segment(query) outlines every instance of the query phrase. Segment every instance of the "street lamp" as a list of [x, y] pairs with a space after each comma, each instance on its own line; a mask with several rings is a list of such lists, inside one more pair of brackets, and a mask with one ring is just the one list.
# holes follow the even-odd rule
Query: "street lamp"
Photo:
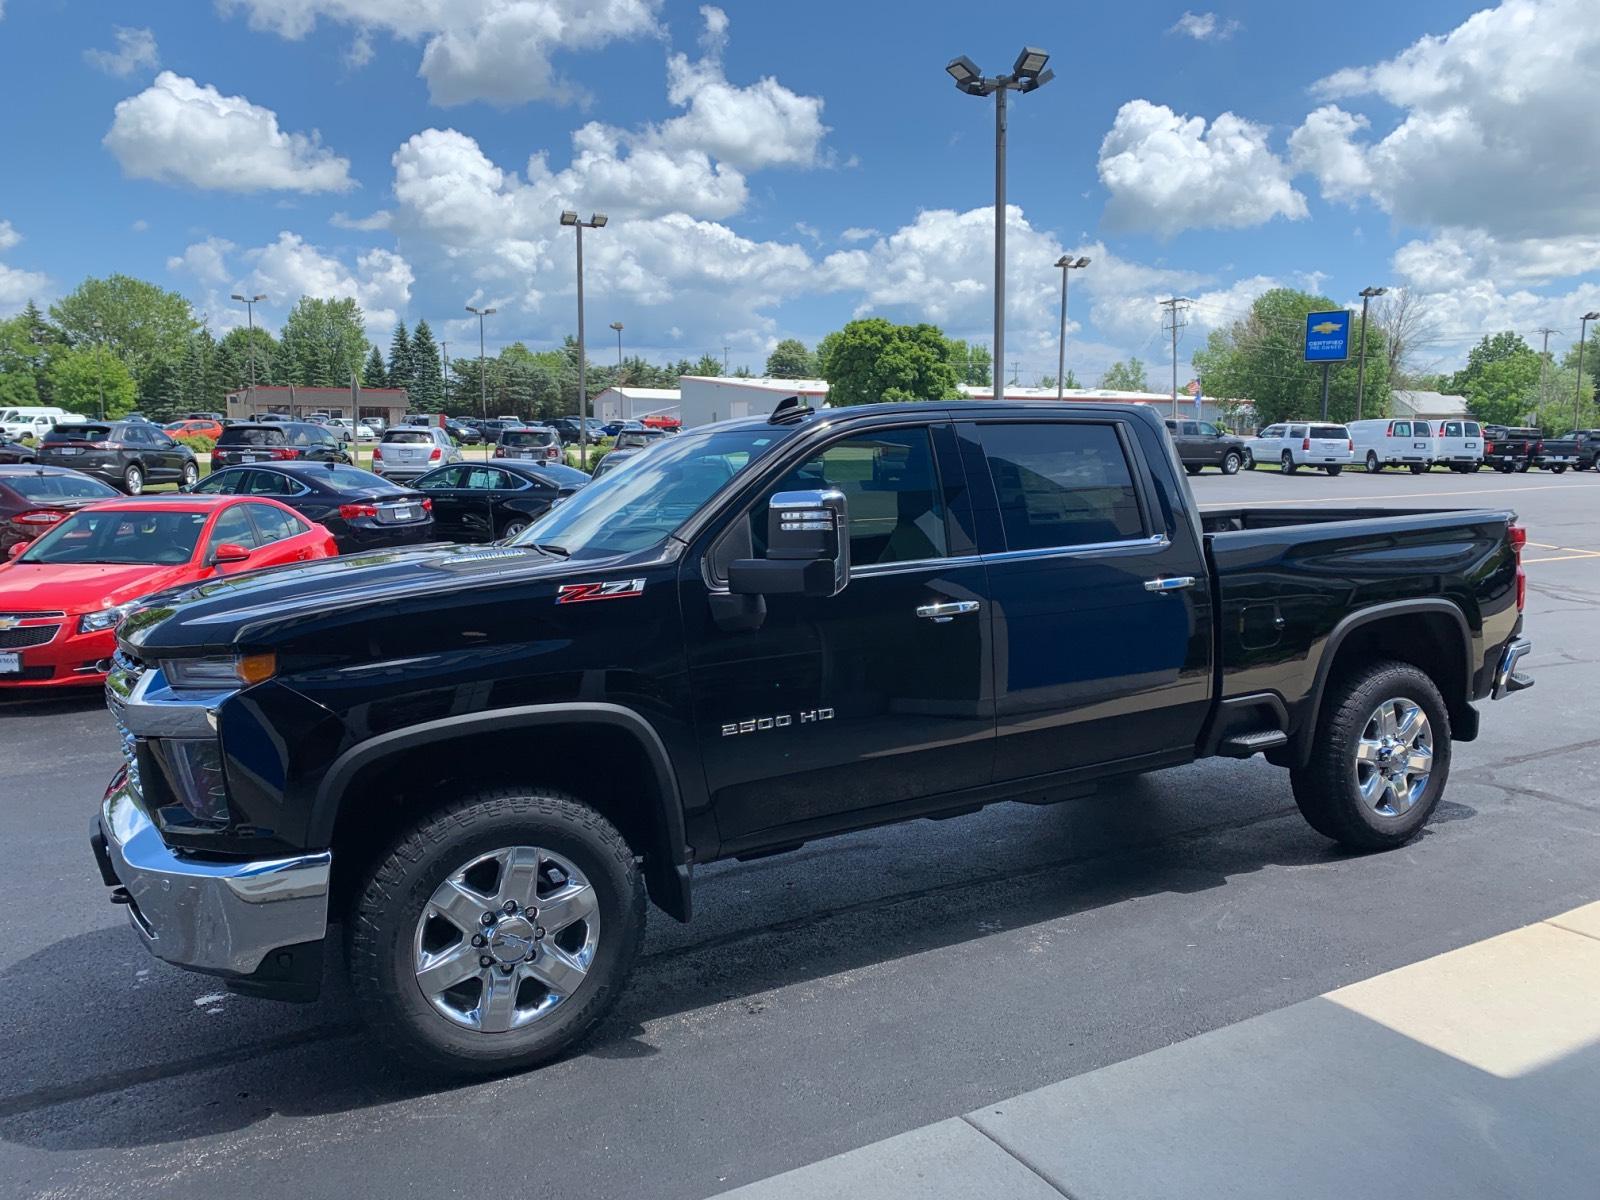
[[[1011, 74], [985, 78], [970, 58], [962, 56], [952, 59], [945, 68], [959, 90], [967, 94], [982, 97], [993, 95], [996, 101], [994, 342], [992, 360], [996, 370], [1004, 367], [1006, 169], [1007, 92], [1014, 90], [1023, 93], [1035, 91], [1053, 78], [1053, 72], [1045, 67], [1049, 53], [1034, 47], [1025, 47], [1017, 56]], [[1003, 393], [999, 375], [995, 375], [994, 398], [999, 399]]]
[[580, 467], [586, 469], [587, 449], [586, 345], [585, 340], [583, 262], [583, 229], [601, 229], [608, 223], [607, 215], [595, 212], [587, 222], [580, 220], [577, 211], [565, 210], [560, 215], [560, 225], [575, 227], [577, 237], [576, 260], [578, 321], [578, 412], [580, 459]]
[[[247, 321], [249, 332], [248, 348], [250, 403], [248, 407], [253, 408], [256, 397], [256, 382], [254, 358], [255, 344], [253, 334], [253, 305], [266, 299], [265, 294], [258, 294], [247, 297], [240, 294], [232, 294], [231, 299], [244, 303], [247, 308]], [[354, 438], [355, 425], [353, 420], [352, 427], [352, 438]]]
[[94, 317], [91, 322], [96, 338], [97, 383], [99, 399], [99, 420], [104, 421], [106, 416], [105, 407], [103, 372], [103, 321], [98, 317]]
[[1065, 360], [1064, 354], [1067, 318], [1068, 282], [1070, 270], [1085, 268], [1092, 261], [1087, 257], [1079, 257], [1075, 261], [1071, 255], [1062, 255], [1054, 265], [1062, 270], [1062, 284], [1058, 349], [1057, 396], [1058, 400], [1064, 399]]
[[1363, 300], [1359, 347], [1358, 370], [1358, 395], [1356, 413], [1356, 420], [1361, 419], [1363, 408], [1365, 363], [1367, 355], [1366, 330], [1367, 326], [1368, 308], [1371, 299], [1386, 294], [1386, 288], [1369, 286], [1359, 293]]
[[1577, 378], [1575, 400], [1574, 429], [1581, 427], [1581, 412], [1583, 389], [1583, 360], [1587, 322], [1600, 320], [1600, 311], [1589, 311], [1580, 317], [1580, 337], [1578, 345]]
[[617, 333], [618, 353], [618, 365], [619, 373], [618, 378], [620, 383], [623, 365], [622, 334], [625, 325], [619, 321], [614, 321], [608, 326]]
[[467, 304], [466, 310], [478, 316], [480, 327], [480, 406], [482, 419], [487, 420], [486, 385], [484, 326], [484, 319], [498, 310], [493, 307], [478, 308]]

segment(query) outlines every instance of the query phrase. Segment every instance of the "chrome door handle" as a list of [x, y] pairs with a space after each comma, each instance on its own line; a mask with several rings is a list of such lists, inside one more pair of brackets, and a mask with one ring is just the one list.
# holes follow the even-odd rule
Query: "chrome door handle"
[[1143, 581], [1145, 590], [1158, 593], [1170, 592], [1191, 587], [1195, 584], [1196, 580], [1194, 576], [1183, 576], [1179, 577], [1160, 577]]
[[922, 605], [915, 610], [919, 618], [930, 619], [938, 623], [945, 623], [951, 620], [954, 616], [976, 612], [981, 605], [977, 600], [936, 602]]

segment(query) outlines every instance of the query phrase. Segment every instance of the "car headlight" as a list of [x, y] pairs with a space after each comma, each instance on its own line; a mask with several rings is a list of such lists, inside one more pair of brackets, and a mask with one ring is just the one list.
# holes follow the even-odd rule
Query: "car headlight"
[[154, 738], [147, 743], [162, 770], [173, 793], [185, 810], [200, 821], [216, 824], [226, 823], [229, 815], [226, 781], [219, 743], [213, 739], [201, 740]]
[[113, 630], [125, 616], [138, 606], [138, 602], [131, 602], [82, 615], [78, 624], [78, 632], [83, 634]]
[[245, 655], [211, 656], [160, 660], [159, 665], [170, 687], [189, 689], [235, 688], [262, 682], [272, 677], [276, 669], [275, 655], [269, 652]]

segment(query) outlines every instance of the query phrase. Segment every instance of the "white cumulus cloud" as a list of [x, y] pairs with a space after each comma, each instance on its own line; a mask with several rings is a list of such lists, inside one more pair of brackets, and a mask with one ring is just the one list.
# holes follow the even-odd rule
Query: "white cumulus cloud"
[[241, 96], [223, 96], [216, 88], [164, 70], [149, 88], [118, 103], [111, 128], [103, 140], [128, 176], [234, 192], [281, 190], [304, 192], [347, 191], [354, 187], [347, 160], [321, 145], [318, 135], [282, 131], [276, 113]]
[[116, 50], [92, 49], [84, 51], [85, 60], [105, 73], [118, 77], [126, 77], [140, 69], [155, 69], [159, 64], [159, 53], [155, 37], [150, 29], [118, 27], [114, 30]]
[[[45, 274], [11, 267], [4, 263], [0, 263], [0, 316], [7, 316], [22, 308], [30, 298], [41, 297], [48, 289], [49, 279]], [[0, 252], [9, 251], [21, 243], [22, 239], [9, 220], [0, 219]]]
[[1267, 129], [1226, 111], [1208, 126], [1204, 118], [1180, 116], [1168, 107], [1138, 98], [1122, 105], [1100, 147], [1098, 167], [1101, 180], [1111, 193], [1105, 212], [1106, 223], [1115, 230], [1148, 230], [1168, 236], [1189, 228], [1241, 228], [1260, 224], [1279, 216], [1297, 220], [1307, 215], [1305, 197], [1291, 186], [1289, 166], [1268, 147]]
[[1225, 19], [1212, 12], [1196, 13], [1185, 11], [1167, 32], [1187, 36], [1198, 41], [1217, 41], [1229, 39], [1240, 27], [1240, 22], [1235, 19]]

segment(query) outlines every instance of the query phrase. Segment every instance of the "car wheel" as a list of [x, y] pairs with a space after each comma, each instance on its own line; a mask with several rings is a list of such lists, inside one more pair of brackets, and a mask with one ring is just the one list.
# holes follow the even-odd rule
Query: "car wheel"
[[1415, 475], [1420, 475], [1426, 473], [1429, 469], [1427, 464], [1417, 463], [1410, 463], [1409, 468], [1410, 472]]
[[199, 477], [198, 466], [193, 462], [186, 462], [182, 470], [181, 487], [190, 488], [196, 485]]
[[506, 539], [512, 538], [522, 533], [527, 527], [528, 523], [521, 521], [513, 521], [502, 528], [501, 538]]
[[1316, 725], [1309, 761], [1291, 771], [1292, 792], [1304, 818], [1319, 832], [1353, 849], [1377, 850], [1397, 847], [1416, 835], [1434, 810], [1448, 778], [1451, 752], [1450, 718], [1442, 697], [1428, 676], [1412, 665], [1398, 662], [1381, 662], [1343, 676], [1330, 684]]
[[420, 820], [374, 864], [354, 904], [347, 930], [350, 973], [358, 1002], [377, 1035], [395, 1044], [402, 1057], [453, 1075], [480, 1075], [533, 1066], [558, 1056], [586, 1035], [614, 1004], [636, 958], [644, 923], [644, 888], [633, 850], [608, 820], [568, 795], [540, 789], [498, 788], [478, 791]]
[[1518, 463], [1515, 469], [1517, 473], [1525, 473], [1530, 469], [1531, 461], [1523, 461]]
[[1339, 476], [1343, 468], [1339, 465], [1328, 465], [1324, 469], [1327, 475], [1331, 477], [1335, 477]]
[[142, 494], [144, 485], [144, 473], [141, 467], [136, 463], [132, 463], [125, 468], [122, 475], [123, 489], [129, 496]]
[[1553, 473], [1558, 474], [1564, 473], [1567, 468], [1565, 465], [1553, 465], [1550, 469]]
[[1202, 468], [1200, 465], [1192, 464], [1184, 464], [1185, 469], [1189, 475], [1196, 476], [1200, 473]]
[[1475, 462], [1468, 465], [1465, 469], [1467, 473], [1475, 474], [1481, 470], [1484, 464], [1480, 462]]
[[1367, 472], [1376, 474], [1382, 472], [1383, 466], [1375, 452], [1369, 449], [1366, 456], [1365, 464]]
[[1280, 467], [1282, 472], [1286, 474], [1292, 474], [1297, 470], [1297, 466], [1290, 451], [1283, 451], [1281, 458]]
[[1220, 465], [1223, 474], [1227, 476], [1237, 475], [1243, 464], [1241, 454], [1235, 451], [1229, 451], [1224, 456]]

